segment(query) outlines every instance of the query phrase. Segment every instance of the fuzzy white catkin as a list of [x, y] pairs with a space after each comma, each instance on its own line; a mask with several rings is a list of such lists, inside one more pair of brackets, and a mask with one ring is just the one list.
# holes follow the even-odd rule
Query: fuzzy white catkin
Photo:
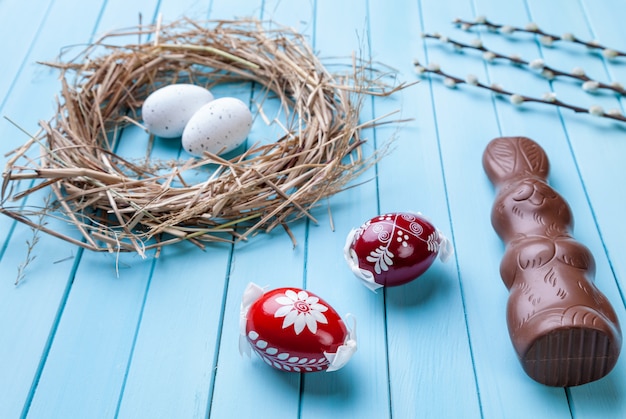
[[583, 83], [582, 87], [584, 91], [592, 92], [598, 90], [599, 86], [599, 82], [592, 80], [590, 80]]
[[478, 80], [477, 76], [473, 74], [469, 74], [466, 78], [466, 82], [470, 85], [476, 86], [477, 84], [478, 86]]
[[471, 46], [477, 48], [481, 48], [483, 47], [483, 43], [480, 39], [476, 38], [472, 40], [470, 44]]
[[515, 105], [520, 105], [524, 102], [524, 98], [520, 95], [518, 94], [514, 94], [510, 96], [510, 102]]
[[444, 85], [447, 87], [452, 88], [456, 87], [457, 82], [453, 79], [449, 77], [446, 77], [444, 80]]
[[553, 103], [556, 102], [556, 93], [552, 92], [547, 92], [543, 94], [543, 100], [547, 102]]
[[602, 107], [598, 105], [593, 105], [595, 106], [591, 106], [588, 110], [589, 114], [593, 115], [594, 116], [602, 116], [604, 115], [604, 111]]
[[554, 42], [554, 38], [553, 38], [550, 36], [542, 36], [540, 39], [540, 43], [545, 46], [552, 46]]
[[618, 109], [614, 108], [609, 110], [605, 113], [608, 115], [616, 117], [619, 117], [623, 116], [622, 112]]
[[538, 58], [531, 61], [530, 60], [529, 66], [530, 68], [535, 69], [543, 69], [545, 65], [543, 59]]
[[531, 23], [526, 24], [525, 28], [528, 32], [529, 31], [535, 32], [539, 30], [539, 28], [537, 24], [533, 22], [529, 22]]
[[541, 73], [543, 77], [549, 80], [553, 80], [555, 77], [554, 72], [550, 70], [546, 69], [544, 69]]
[[496, 54], [490, 51], [487, 51], [483, 53], [483, 59], [488, 62], [492, 62], [496, 58]]
[[600, 44], [598, 40], [592, 40], [588, 42], [588, 48], [592, 48], [593, 49], [600, 46]]
[[480, 15], [476, 17], [475, 22], [479, 24], [484, 24], [488, 21], [487, 20], [486, 16], [482, 15]]

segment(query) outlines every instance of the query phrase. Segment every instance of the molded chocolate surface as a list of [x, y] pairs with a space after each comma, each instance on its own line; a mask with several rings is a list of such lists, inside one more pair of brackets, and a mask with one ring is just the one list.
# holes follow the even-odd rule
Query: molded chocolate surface
[[549, 163], [545, 151], [534, 141], [525, 137], [501, 137], [490, 141], [483, 155], [483, 168], [497, 189], [497, 196], [493, 206], [491, 217], [493, 227], [506, 246], [500, 269], [502, 280], [510, 292], [507, 307], [507, 323], [511, 340], [524, 369], [530, 377], [541, 383], [552, 386], [573, 386], [587, 383], [604, 377], [616, 364], [621, 348], [622, 337], [618, 319], [610, 303], [594, 284], [595, 262], [590, 251], [572, 237], [573, 219], [569, 205], [547, 182]]

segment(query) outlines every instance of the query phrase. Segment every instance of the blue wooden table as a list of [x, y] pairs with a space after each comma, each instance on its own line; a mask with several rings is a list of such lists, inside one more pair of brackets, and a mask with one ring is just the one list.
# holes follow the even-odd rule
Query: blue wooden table
[[[529, 418], [617, 418], [626, 416], [626, 362], [622, 356], [611, 374], [596, 382], [571, 388], [553, 388], [536, 383], [523, 372], [509, 340], [505, 318], [508, 293], [498, 274], [504, 246], [492, 229], [489, 216], [495, 193], [480, 164], [484, 147], [494, 137], [516, 135], [530, 136], [544, 147], [553, 164], [549, 183], [569, 201], [576, 222], [575, 237], [592, 250], [597, 262], [596, 284], [615, 308], [623, 326], [626, 322], [623, 289], [626, 285], [626, 223], [622, 222], [626, 196], [626, 123], [541, 104], [512, 105], [508, 99], [466, 84], [450, 89], [441, 77], [415, 75], [413, 62], [438, 65], [463, 79], [471, 73], [487, 84], [497, 83], [512, 91], [536, 97], [554, 91], [563, 102], [624, 110], [625, 101], [613, 93], [586, 93], [576, 81], [547, 80], [536, 72], [501, 61], [487, 63], [477, 51], [456, 52], [449, 44], [421, 38], [421, 33], [437, 33], [468, 43], [477, 38], [494, 50], [542, 60], [566, 71], [579, 66], [596, 80], [626, 82], [626, 58], [610, 60], [569, 42], [546, 46], [531, 34], [504, 35], [477, 28], [466, 32], [451, 24], [456, 17], [473, 20], [482, 14], [494, 22], [523, 27], [530, 21], [552, 34], [574, 33], [580, 39], [595, 40], [617, 49], [626, 49], [625, 3], [620, 0], [405, 0], [391, 1], [169, 0], [108, 1], [45, 0], [0, 0], [0, 115], [0, 152], [3, 167], [9, 153], [37, 131], [38, 121], [50, 119], [59, 89], [58, 73], [36, 62], [54, 60], [64, 47], [88, 44], [109, 31], [157, 20], [172, 21], [183, 16], [204, 20], [250, 17], [286, 24], [305, 34], [322, 60], [356, 53], [396, 69], [398, 81], [422, 81], [388, 98], [374, 98], [362, 109], [364, 121], [398, 110], [409, 122], [366, 129], [367, 147], [382, 146], [394, 137], [391, 151], [360, 180], [360, 185], [337, 194], [314, 212], [319, 224], [303, 221], [292, 226], [297, 248], [283, 231], [259, 235], [248, 241], [210, 245], [204, 252], [189, 243], [165, 247], [159, 256], [91, 252], [45, 234], [39, 235], [19, 285], [14, 285], [19, 266], [25, 262], [34, 231], [8, 217], [0, 217], [0, 417], [5, 418], [376, 418]], [[293, 374], [272, 370], [258, 358], [241, 358], [238, 349], [240, 301], [249, 281], [270, 287], [302, 286], [325, 298], [341, 314], [352, 313], [358, 321], [358, 350], [347, 366], [335, 373]], [[404, 286], [371, 292], [356, 280], [343, 259], [342, 250], [348, 231], [380, 212], [420, 210], [454, 243], [454, 257], [448, 263], [437, 262], [418, 280]], [[118, 152], [137, 153], [132, 144]]]

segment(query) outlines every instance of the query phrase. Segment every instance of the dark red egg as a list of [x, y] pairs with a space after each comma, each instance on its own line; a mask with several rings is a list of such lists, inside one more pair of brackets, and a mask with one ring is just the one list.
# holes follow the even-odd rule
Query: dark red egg
[[451, 246], [447, 240], [429, 221], [419, 214], [403, 212], [380, 215], [369, 220], [357, 229], [351, 231], [348, 236], [344, 250], [344, 255], [348, 264], [356, 276], [364, 281], [365, 285], [373, 289], [383, 286], [397, 286], [410, 282], [424, 273], [432, 264], [438, 255], [445, 260], [451, 254]]
[[249, 353], [251, 348], [267, 364], [282, 371], [299, 372], [334, 371], [344, 366], [356, 350], [356, 341], [354, 329], [350, 332], [335, 310], [326, 302], [311, 292], [293, 287], [280, 288], [265, 292], [254, 284], [250, 284], [246, 290], [242, 303], [241, 324], [242, 341], [240, 349]]

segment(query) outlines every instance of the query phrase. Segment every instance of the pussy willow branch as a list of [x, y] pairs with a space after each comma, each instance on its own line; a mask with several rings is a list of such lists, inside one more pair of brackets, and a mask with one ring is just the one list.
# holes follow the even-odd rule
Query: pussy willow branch
[[621, 83], [615, 82], [609, 84], [592, 79], [586, 75], [582, 68], [575, 68], [570, 72], [563, 71], [544, 64], [543, 59], [537, 59], [530, 61], [525, 60], [514, 54], [508, 55], [491, 50], [484, 46], [481, 40], [477, 39], [470, 44], [465, 43], [449, 38], [437, 33], [430, 34], [426, 33], [421, 36], [427, 39], [436, 39], [442, 42], [452, 44], [457, 50], [467, 49], [471, 49], [483, 52], [483, 57], [486, 61], [490, 62], [496, 59], [506, 60], [516, 65], [526, 66], [530, 69], [539, 70], [544, 77], [549, 80], [559, 77], [574, 79], [583, 82], [582, 87], [584, 91], [595, 91], [598, 89], [604, 89], [613, 91], [622, 95], [626, 95], [626, 90]]
[[557, 41], [563, 41], [570, 42], [581, 45], [593, 50], [599, 50], [606, 59], [613, 59], [617, 57], [626, 57], [626, 52], [607, 47], [594, 40], [590, 41], [586, 41], [576, 37], [572, 33], [568, 32], [560, 36], [548, 33], [540, 29], [536, 23], [528, 23], [525, 27], [520, 27], [495, 23], [490, 21], [485, 16], [479, 16], [473, 21], [464, 20], [459, 18], [454, 19], [452, 23], [458, 26], [465, 30], [468, 30], [476, 26], [483, 26], [490, 30], [505, 34], [511, 34], [515, 32], [521, 32], [535, 34], [540, 36], [540, 42], [548, 47]]
[[414, 61], [415, 69], [418, 74], [430, 73], [438, 75], [444, 78], [444, 84], [449, 87], [455, 87], [460, 84], [467, 84], [487, 90], [499, 95], [508, 96], [511, 103], [515, 105], [520, 105], [526, 102], [533, 102], [565, 108], [573, 111], [577, 113], [587, 113], [595, 116], [608, 118], [622, 122], [626, 122], [626, 117], [617, 109], [613, 109], [605, 112], [603, 108], [597, 105], [587, 108], [563, 102], [557, 99], [555, 93], [546, 93], [543, 98], [538, 98], [524, 95], [509, 91], [496, 84], [488, 85], [480, 82], [476, 76], [470, 75], [465, 79], [446, 73], [436, 64], [431, 63], [427, 66], [421, 65], [418, 61]]

